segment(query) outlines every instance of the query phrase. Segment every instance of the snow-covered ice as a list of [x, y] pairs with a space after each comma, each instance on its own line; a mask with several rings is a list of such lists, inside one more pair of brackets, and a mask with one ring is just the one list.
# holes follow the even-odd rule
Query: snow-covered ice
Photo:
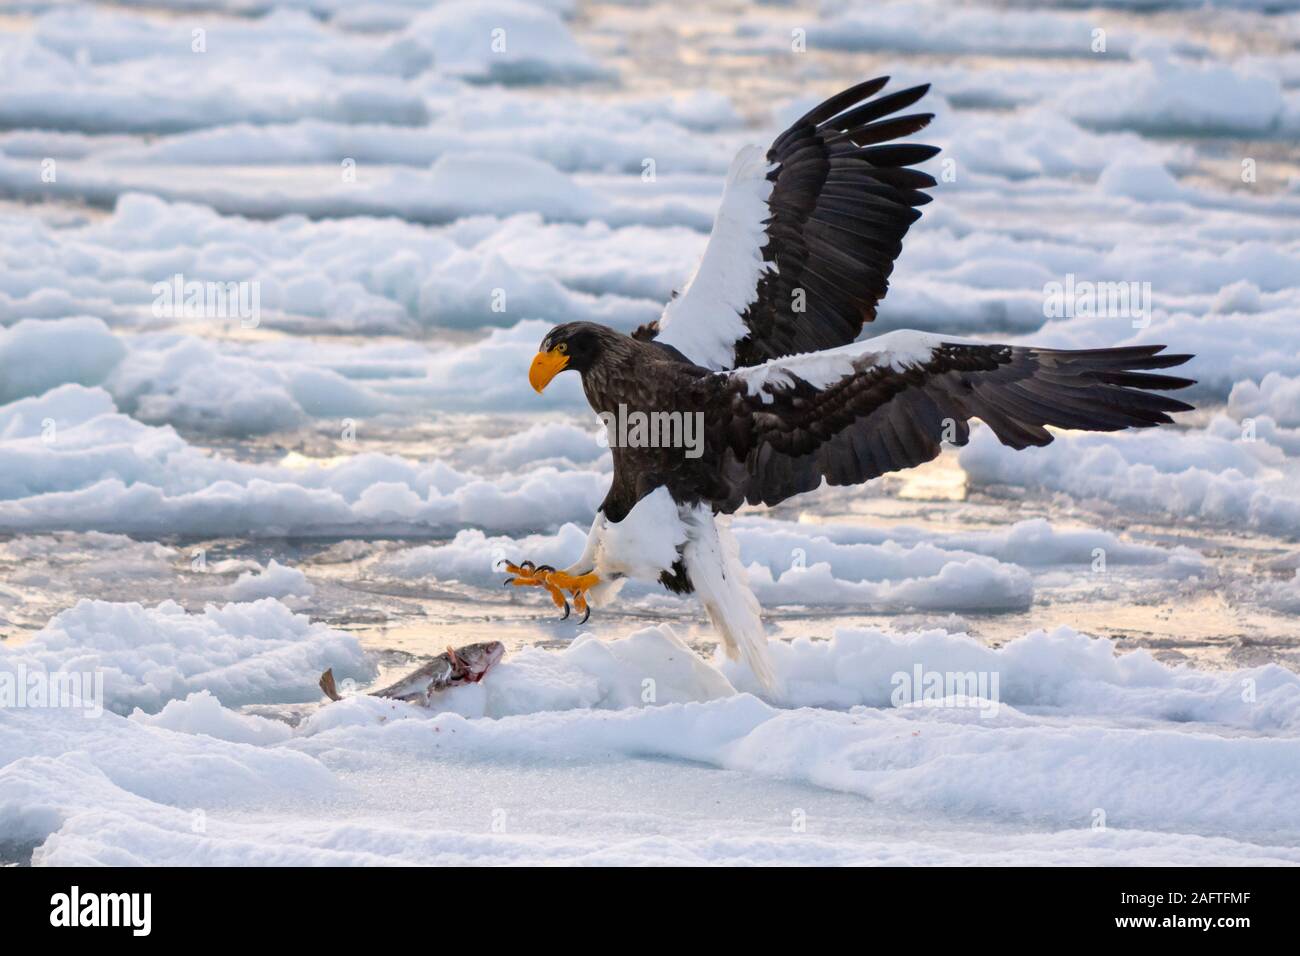
[[[1111, 644], [1068, 631], [1031, 634], [995, 652], [966, 637], [934, 631], [902, 637], [845, 628], [829, 642], [800, 641], [775, 648], [792, 699], [776, 707], [742, 691], [661, 625], [610, 644], [586, 637], [561, 653], [525, 648], [484, 683], [450, 690], [436, 712], [413, 705], [358, 696], [318, 709], [296, 727], [227, 709], [206, 688], [172, 700], [158, 711], [86, 718], [18, 712], [0, 731], [0, 817], [12, 838], [36, 847], [37, 862], [177, 863], [546, 862], [891, 862], [917, 852], [933, 862], [1296, 862], [1293, 792], [1300, 780], [1300, 677], [1278, 666], [1217, 675], [1161, 665], [1144, 652], [1117, 657]], [[992, 672], [1002, 677], [1000, 700], [948, 697], [890, 706], [899, 678], [915, 667]], [[691, 802], [702, 787], [729, 793], [728, 778], [745, 790], [725, 812]], [[677, 790], [675, 799], [628, 798], [645, 774]], [[540, 766], [556, 803], [521, 805], [519, 787], [533, 787]], [[713, 767], [728, 775], [710, 786], [698, 767]], [[806, 814], [806, 832], [790, 826], [797, 814]], [[1245, 681], [1256, 689], [1250, 704], [1241, 699]], [[477, 801], [478, 812], [458, 816], [458, 808]], [[442, 795], [430, 809], [428, 787]]]
[[[793, 863], [1300, 864], [1300, 265], [1300, 3], [1279, 0], [1017, 4], [904, 0], [701, 6], [549, 0], [218, 0], [17, 6], [0, 23], [0, 751], [0, 862], [51, 864]], [[588, 319], [631, 331], [690, 283], [738, 147], [762, 143], [830, 92], [885, 72], [899, 85], [931, 81], [934, 200], [907, 238], [872, 333], [905, 328], [1065, 349], [1159, 343], [1188, 354], [1195, 411], [1152, 433], [1059, 433], [1053, 445], [1014, 452], [977, 425], [968, 444], [915, 471], [737, 514], [730, 527], [766, 618], [779, 695], [722, 655], [695, 602], [635, 583], [582, 627], [559, 621], [544, 593], [502, 588], [501, 558], [566, 566], [578, 557], [612, 470], [605, 440], [574, 376], [560, 376], [540, 399], [525, 380], [529, 359], [554, 322]], [[484, 682], [443, 692], [429, 710], [364, 694], [447, 647], [494, 638], [509, 652]], [[174, 283], [231, 284], [257, 314], [190, 312], [160, 298]], [[321, 706], [317, 677], [332, 667], [347, 697]]]
[[[154, 607], [85, 600], [52, 619], [48, 625], [16, 649], [2, 649], [5, 673], [70, 672], [96, 671], [104, 676], [103, 706], [121, 712], [137, 706], [152, 710], [192, 690], [208, 691], [233, 706], [264, 701], [268, 695], [287, 700], [316, 700], [316, 676], [329, 666], [340, 670], [339, 676], [370, 677], [375, 673], [355, 639], [295, 614], [274, 598], [206, 607], [201, 614], [188, 614], [175, 603], [165, 602]], [[255, 591], [260, 581], [241, 579], [234, 590]]]

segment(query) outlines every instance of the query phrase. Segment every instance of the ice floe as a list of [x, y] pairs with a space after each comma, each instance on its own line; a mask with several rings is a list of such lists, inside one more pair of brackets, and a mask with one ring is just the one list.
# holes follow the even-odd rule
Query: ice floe
[[[488, 681], [446, 692], [433, 710], [360, 696], [323, 707], [296, 729], [235, 713], [203, 690], [172, 699], [153, 716], [84, 718], [62, 713], [34, 724], [32, 714], [8, 713], [0, 724], [0, 752], [21, 755], [0, 770], [0, 819], [14, 844], [33, 848], [37, 862], [448, 862], [485, 857], [524, 862], [591, 857], [635, 863], [647, 859], [861, 861], [926, 852], [927, 838], [828, 836], [780, 836], [775, 820], [739, 844], [678, 827], [646, 844], [577, 801], [587, 838], [579, 838], [561, 818], [505, 800], [494, 814], [432, 813], [423, 796], [393, 788], [393, 774], [441, 782], [443, 811], [476, 793], [525, 784], [542, 767], [556, 793], [579, 792], [589, 765], [610, 781], [601, 799], [639, 783], [647, 757], [674, 781], [683, 762], [743, 773], [780, 808], [793, 798], [828, 812], [836, 794], [864, 796], [895, 825], [907, 818], [926, 831], [941, 819], [987, 834], [1015, 820], [1039, 832], [1013, 829], [967, 847], [968, 858], [1113, 862], [1129, 859], [1235, 860], [1247, 857], [1233, 839], [1263, 840], [1252, 858], [1290, 859], [1286, 847], [1266, 848], [1268, 835], [1295, 831], [1296, 739], [1282, 734], [1300, 721], [1300, 679], [1277, 666], [1217, 675], [1161, 665], [1142, 653], [1117, 656], [1112, 645], [1067, 630], [1031, 634], [998, 651], [944, 632], [894, 635], [843, 629], [829, 641], [800, 641], [773, 649], [796, 708], [778, 707], [734, 690], [729, 678], [690, 652], [668, 628], [650, 628], [612, 645], [586, 639], [559, 653], [528, 648], [498, 667]], [[936, 697], [896, 707], [899, 687], [917, 671], [998, 676], [996, 697]], [[366, 803], [364, 792], [384, 778], [392, 800]], [[782, 790], [792, 782], [804, 786], [799, 798]], [[733, 807], [748, 828], [750, 811]]]
[[355, 638], [330, 629], [294, 613], [274, 598], [209, 607], [194, 615], [170, 601], [148, 609], [139, 604], [84, 601], [57, 616], [27, 642], [13, 649], [0, 647], [0, 665], [5, 670], [92, 672], [103, 676], [102, 706], [118, 713], [138, 707], [155, 712], [167, 702], [197, 690], [209, 690], [230, 706], [274, 700], [315, 700], [320, 695], [315, 680], [326, 667], [334, 667], [340, 676], [370, 677], [375, 673]]
[[[666, 5], [308, 0], [172, 0], [20, 10], [0, 34], [0, 629], [0, 676], [100, 674], [103, 707], [0, 707], [0, 861], [54, 864], [803, 863], [1300, 864], [1300, 683], [1282, 662], [1299, 611], [1300, 193], [1291, 146], [1300, 128], [1295, 0], [1104, 0], [1091, 12], [1064, 0], [1038, 10], [926, 2], [759, 7], [693, 26]], [[1152, 433], [1058, 436], [1050, 447], [1011, 452], [982, 427], [934, 464], [955, 497], [938, 499], [889, 476], [865, 489], [823, 489], [773, 513], [741, 512], [731, 524], [752, 584], [767, 608], [784, 696], [767, 700], [745, 669], [712, 657], [693, 602], [641, 585], [579, 633], [530, 624], [533, 599], [502, 590], [499, 558], [570, 564], [609, 483], [610, 461], [574, 376], [535, 396], [525, 368], [552, 323], [586, 318], [627, 330], [657, 316], [702, 253], [730, 159], [744, 143], [761, 143], [870, 63], [902, 84], [930, 82], [936, 199], [910, 233], [871, 335], [904, 326], [1063, 349], [1158, 343], [1189, 353], [1195, 411]], [[317, 675], [326, 667], [361, 687], [406, 661], [387, 634], [417, 622], [435, 654], [445, 638], [438, 602], [458, 608], [451, 632], [522, 638], [484, 683], [447, 692], [428, 710], [357, 694], [318, 708]], [[156, 290], [177, 278], [257, 289], [257, 320], [169, 313]], [[1049, 310], [1048, 289], [1066, 283], [1134, 283], [1148, 299], [1140, 316]], [[1119, 644], [1037, 619], [1122, 609]], [[1209, 608], [1203, 631], [1168, 623]], [[1202, 635], [1227, 658], [1197, 658]], [[788, 63], [795, 26], [808, 49]]]

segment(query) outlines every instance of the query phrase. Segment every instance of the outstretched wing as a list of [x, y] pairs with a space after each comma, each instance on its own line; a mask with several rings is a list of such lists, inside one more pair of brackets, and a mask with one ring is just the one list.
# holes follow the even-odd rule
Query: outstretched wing
[[810, 111], [776, 139], [764, 158], [755, 146], [742, 150], [733, 161], [706, 252], [685, 290], [666, 307], [660, 319], [638, 330], [637, 337], [671, 345], [695, 363], [716, 370], [755, 365], [773, 358], [836, 347], [854, 341], [882, 298], [904, 235], [930, 197], [919, 190], [936, 184], [932, 176], [907, 168], [939, 152], [934, 146], [889, 143], [925, 127], [934, 114], [891, 115], [922, 98], [928, 84], [872, 99], [889, 80], [883, 76], [845, 90]]
[[938, 456], [943, 441], [962, 446], [969, 440], [969, 419], [980, 418], [1002, 443], [1015, 448], [1046, 445], [1054, 438], [1043, 426], [1100, 431], [1170, 423], [1169, 413], [1190, 410], [1191, 406], [1157, 392], [1189, 386], [1193, 381], [1148, 371], [1180, 365], [1192, 356], [1162, 354], [1163, 345], [1068, 351], [986, 344], [919, 332], [899, 331], [825, 352], [791, 357], [719, 375], [724, 394], [717, 412], [725, 426], [722, 476], [733, 497], [717, 504], [730, 512], [743, 501], [770, 505], [817, 487], [823, 480], [832, 485], [854, 485], [886, 473], [913, 467]]

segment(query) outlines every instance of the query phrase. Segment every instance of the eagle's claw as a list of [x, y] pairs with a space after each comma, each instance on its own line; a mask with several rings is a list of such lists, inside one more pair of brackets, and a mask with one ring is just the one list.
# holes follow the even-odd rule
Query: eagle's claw
[[535, 565], [528, 560], [516, 564], [507, 560], [500, 563], [513, 575], [504, 582], [505, 586], [540, 586], [548, 591], [556, 607], [564, 609], [560, 620], [569, 619], [572, 610], [569, 601], [565, 596], [566, 591], [572, 596], [573, 604], [583, 615], [580, 625], [586, 623], [590, 616], [591, 609], [585, 593], [599, 581], [599, 577], [594, 573], [575, 575], [560, 571], [549, 565]]

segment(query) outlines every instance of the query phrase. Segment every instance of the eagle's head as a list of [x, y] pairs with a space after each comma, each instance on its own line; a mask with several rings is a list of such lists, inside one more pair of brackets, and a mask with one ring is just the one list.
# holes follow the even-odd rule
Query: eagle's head
[[587, 322], [573, 322], [560, 325], [551, 330], [543, 340], [530, 368], [528, 381], [539, 394], [560, 371], [575, 370], [582, 374], [590, 370], [607, 352], [620, 335], [612, 330], [598, 324]]

